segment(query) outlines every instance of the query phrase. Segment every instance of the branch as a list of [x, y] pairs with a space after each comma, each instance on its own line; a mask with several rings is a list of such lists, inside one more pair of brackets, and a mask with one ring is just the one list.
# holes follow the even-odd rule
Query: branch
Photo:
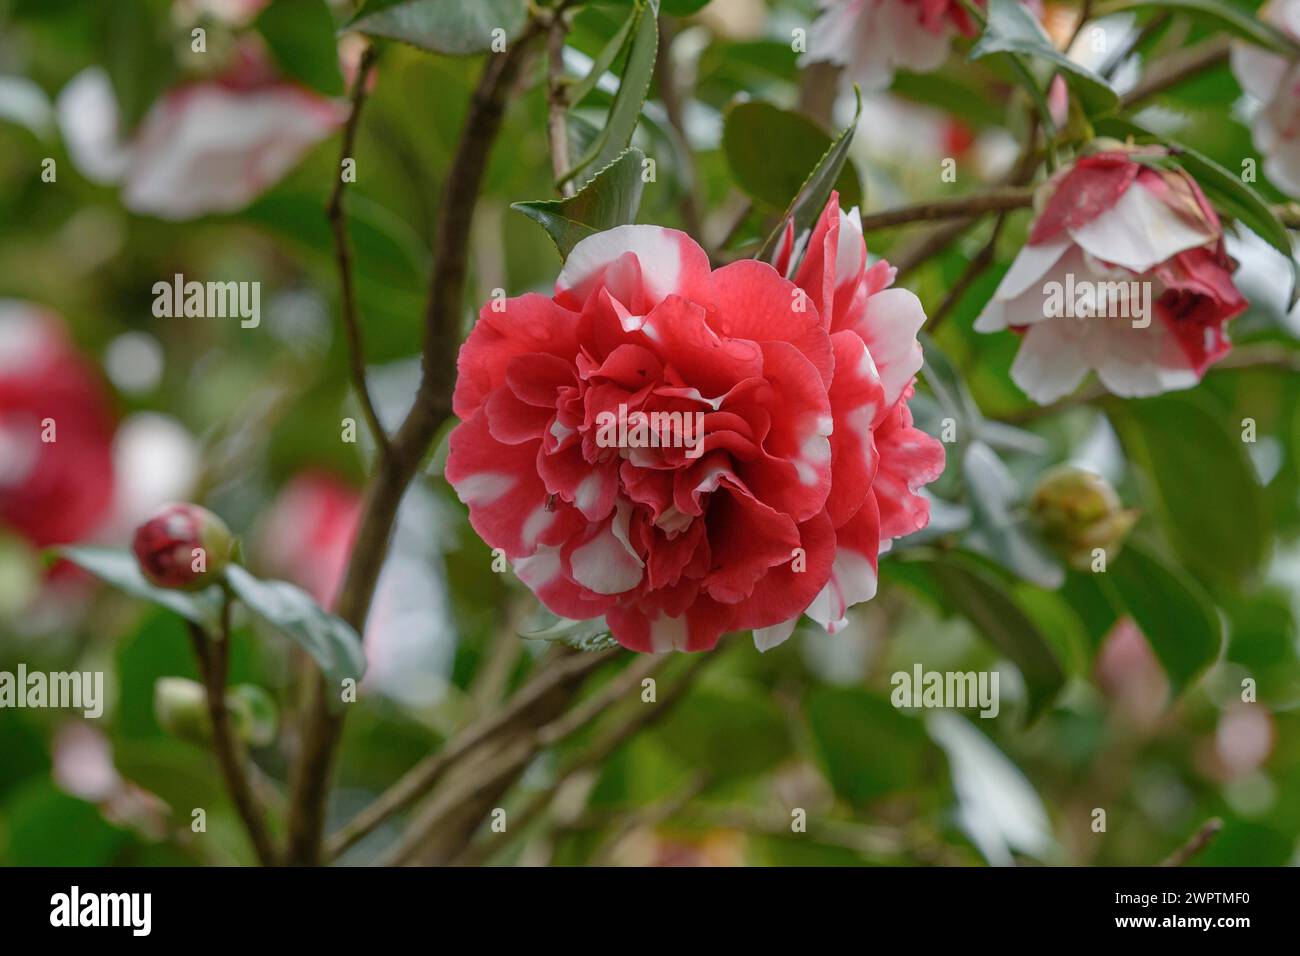
[[1223, 827], [1222, 819], [1215, 817], [1206, 821], [1187, 842], [1159, 864], [1160, 867], [1179, 867], [1185, 865], [1207, 848]]
[[341, 312], [348, 345], [350, 372], [363, 413], [382, 456], [389, 454], [389, 439], [377, 415], [366, 381], [363, 337], [358, 315], [344, 205], [344, 184], [341, 168], [345, 160], [353, 158], [355, 138], [366, 96], [366, 85], [378, 56], [376, 47], [369, 45], [362, 55], [351, 95], [351, 110], [343, 132], [336, 178], [327, 209], [327, 215], [332, 232], [340, 284]]
[[548, 65], [548, 132], [553, 175], [563, 197], [570, 197], [575, 192], [572, 180], [563, 178], [569, 171], [569, 160], [567, 122], [568, 105], [564, 80], [563, 51], [569, 26], [558, 11], [552, 16], [547, 39]]
[[962, 298], [971, 286], [993, 262], [997, 244], [1005, 219], [1005, 213], [998, 215], [989, 239], [979, 252], [969, 263], [940, 305], [931, 315], [924, 325], [923, 329], [932, 335], [935, 331]]
[[261, 809], [245, 772], [245, 756], [231, 726], [225, 698], [230, 640], [230, 597], [224, 594], [221, 616], [221, 632], [216, 639], [209, 637], [198, 624], [190, 624], [190, 635], [205, 688], [215, 753], [229, 794], [249, 836], [259, 863], [264, 866], [276, 866], [278, 854], [266, 828]]
[[1227, 62], [1230, 48], [1230, 37], [1223, 35], [1205, 41], [1198, 45], [1179, 52], [1162, 61], [1135, 87], [1121, 98], [1121, 107], [1128, 109], [1202, 72]]
[[[399, 504], [442, 424], [450, 417], [462, 312], [468, 236], [488, 156], [501, 124], [508, 92], [519, 72], [530, 44], [540, 32], [538, 21], [533, 21], [505, 53], [490, 55], [471, 100], [462, 134], [445, 184], [436, 227], [434, 265], [425, 317], [421, 383], [410, 411], [390, 443], [390, 454], [382, 456], [367, 488], [349, 565], [336, 603], [336, 612], [362, 636], [377, 582], [388, 548]], [[311, 682], [298, 758], [291, 780], [288, 861], [311, 866], [319, 862], [329, 780], [343, 721], [342, 713], [332, 713], [326, 700], [333, 691], [319, 678]]]
[[[575, 776], [603, 764], [625, 743], [653, 724], [663, 719], [684, 696], [708, 661], [708, 656], [700, 655], [691, 660], [684, 674], [666, 691], [662, 693], [654, 707], [639, 707], [613, 726], [558, 773], [554, 781], [546, 790], [535, 795], [522, 811], [514, 814], [512, 828], [515, 833], [524, 833], [533, 821], [543, 813], [560, 790]], [[507, 841], [485, 841], [472, 846], [455, 861], [457, 865], [478, 865], [486, 862], [507, 845]]]
[[984, 192], [946, 199], [924, 202], [861, 216], [863, 232], [876, 230], [915, 222], [966, 218], [989, 212], [999, 212], [1031, 207], [1033, 200], [1034, 189], [1021, 186], [1000, 186]]
[[342, 828], [330, 839], [328, 856], [332, 858], [344, 852], [393, 815], [405, 809], [430, 790], [451, 766], [514, 724], [528, 721], [541, 701], [556, 691], [574, 686], [618, 652], [611, 650], [584, 654], [570, 654], [543, 670], [520, 689], [500, 711], [470, 726], [440, 750], [421, 761]]
[[475, 827], [487, 810], [478, 811], [484, 802], [479, 797], [500, 792], [502, 785], [507, 786], [539, 752], [553, 746], [580, 730], [664, 663], [664, 658], [644, 655], [597, 691], [590, 699], [541, 727], [504, 744], [499, 750], [467, 768], [461, 780], [437, 795], [417, 817], [400, 840], [382, 859], [381, 865], [403, 865], [409, 863], [433, 835], [444, 829], [450, 817], [460, 815], [460, 832], [467, 838], [466, 827]]

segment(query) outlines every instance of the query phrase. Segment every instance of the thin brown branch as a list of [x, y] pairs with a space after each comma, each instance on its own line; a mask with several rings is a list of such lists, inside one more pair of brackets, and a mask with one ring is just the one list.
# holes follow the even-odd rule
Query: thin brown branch
[[357, 305], [344, 202], [345, 184], [342, 169], [347, 160], [354, 159], [355, 139], [367, 93], [367, 85], [377, 58], [376, 46], [369, 46], [362, 55], [352, 89], [350, 113], [343, 130], [336, 178], [327, 208], [327, 215], [331, 229], [340, 284], [340, 303], [344, 329], [348, 344], [349, 364], [354, 389], [371, 432], [383, 457], [389, 453], [389, 439], [379, 419], [366, 381], [364, 343]]
[[1005, 221], [1005, 213], [996, 218], [990, 238], [975, 257], [971, 259], [966, 268], [935, 311], [931, 314], [924, 326], [925, 331], [933, 334], [964, 296], [971, 286], [993, 262], [999, 237]]
[[566, 197], [573, 195], [575, 190], [571, 179], [564, 179], [570, 167], [568, 146], [567, 115], [568, 107], [563, 60], [563, 52], [568, 31], [568, 26], [563, 16], [557, 13], [552, 16], [547, 36], [548, 118], [548, 132], [553, 175], [562, 195]]
[[596, 669], [611, 659], [617, 652], [612, 650], [585, 654], [568, 654], [543, 670], [519, 690], [504, 707], [490, 716], [468, 727], [440, 750], [420, 762], [337, 832], [329, 841], [329, 858], [341, 854], [392, 816], [406, 809], [433, 787], [450, 767], [511, 726], [528, 723], [542, 701], [557, 691], [573, 687]]
[[1184, 866], [1207, 848], [1223, 827], [1223, 820], [1215, 817], [1206, 821], [1187, 842], [1158, 865], [1162, 867], [1177, 867]]
[[[489, 154], [501, 125], [507, 96], [541, 27], [535, 19], [504, 53], [489, 55], [471, 101], [459, 143], [445, 183], [435, 231], [434, 265], [426, 310], [422, 355], [423, 375], [410, 412], [390, 442], [390, 454], [381, 458], [364, 495], [361, 518], [335, 611], [363, 635], [377, 580], [385, 560], [399, 504], [441, 426], [450, 417], [457, 348], [460, 337], [470, 227]], [[318, 678], [310, 683], [298, 754], [291, 779], [288, 862], [310, 866], [319, 863], [329, 781], [343, 722], [342, 712], [331, 711], [328, 697], [337, 691]]]
[[[707, 655], [698, 655], [691, 660], [683, 674], [666, 690], [662, 692], [653, 707], [636, 707], [611, 727], [558, 773], [553, 783], [544, 791], [535, 795], [524, 808], [512, 816], [511, 831], [516, 834], [523, 834], [552, 802], [557, 792], [576, 776], [603, 764], [625, 743], [668, 715], [692, 685], [709, 659]], [[507, 845], [508, 841], [485, 840], [472, 846], [455, 861], [459, 865], [476, 865], [486, 862]]]
[[1158, 66], [1150, 71], [1139, 84], [1121, 98], [1121, 106], [1127, 110], [1207, 70], [1228, 62], [1230, 39], [1227, 35], [1220, 35], [1177, 53], [1159, 62]]
[[205, 688], [214, 749], [228, 792], [248, 835], [259, 863], [264, 866], [275, 866], [278, 861], [278, 854], [265, 825], [262, 809], [255, 795], [246, 772], [246, 756], [232, 728], [225, 697], [228, 668], [230, 633], [230, 600], [227, 596], [224, 601], [221, 619], [221, 633], [215, 638], [208, 636], [199, 625], [190, 624], [190, 635]]
[[538, 728], [520, 734], [483, 759], [467, 767], [461, 778], [438, 794], [417, 816], [405, 833], [383, 858], [383, 865], [403, 865], [412, 862], [432, 835], [443, 830], [453, 816], [464, 838], [451, 856], [458, 855], [468, 843], [467, 827], [474, 828], [490, 808], [480, 797], [502, 792], [539, 752], [555, 745], [587, 725], [663, 663], [663, 659], [646, 656], [635, 662], [581, 704]]
[[697, 204], [696, 189], [697, 176], [692, 149], [687, 136], [679, 89], [669, 54], [675, 33], [668, 21], [661, 16], [659, 23], [659, 52], [654, 65], [655, 83], [668, 118], [670, 127], [678, 141], [678, 155], [682, 162], [682, 193], [678, 206], [684, 227], [689, 234], [695, 236], [702, 236], [701, 218]]
[[1033, 201], [1033, 189], [1021, 186], [999, 186], [984, 192], [919, 203], [863, 215], [862, 226], [865, 232], [924, 221], [962, 219], [989, 212], [999, 212], [1030, 207]]

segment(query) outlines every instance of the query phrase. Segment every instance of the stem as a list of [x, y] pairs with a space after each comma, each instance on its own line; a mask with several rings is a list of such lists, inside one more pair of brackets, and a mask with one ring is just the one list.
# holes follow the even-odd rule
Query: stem
[[996, 187], [986, 192], [909, 205], [862, 216], [862, 227], [865, 232], [916, 222], [963, 218], [969, 217], [992, 211], [1006, 211], [1031, 207], [1033, 200], [1034, 189], [1020, 186]]
[[529, 723], [543, 701], [557, 691], [574, 686], [613, 656], [615, 651], [569, 655], [542, 671], [517, 692], [501, 710], [467, 728], [438, 751], [420, 762], [337, 832], [329, 841], [329, 854], [331, 858], [341, 854], [392, 816], [404, 810], [429, 791], [451, 767], [496, 738], [513, 725]]
[[1142, 102], [1207, 70], [1226, 63], [1229, 57], [1230, 37], [1219, 36], [1173, 55], [1161, 61], [1158, 68], [1153, 70], [1133, 89], [1121, 98], [1121, 108], [1129, 109]]
[[214, 641], [196, 624], [190, 624], [190, 634], [206, 692], [208, 709], [213, 735], [213, 745], [227, 789], [248, 834], [259, 863], [264, 866], [276, 866], [278, 854], [265, 826], [262, 811], [245, 772], [245, 755], [231, 727], [225, 696], [229, 657], [231, 596], [224, 593], [220, 622], [220, 636]]
[[350, 372], [363, 413], [381, 454], [386, 456], [389, 451], [389, 439], [378, 418], [366, 381], [363, 336], [358, 315], [344, 205], [344, 183], [341, 170], [344, 161], [354, 157], [355, 136], [366, 97], [366, 86], [378, 55], [375, 47], [370, 46], [363, 52], [351, 95], [351, 110], [343, 131], [336, 179], [327, 208], [327, 215], [332, 232], [340, 284], [341, 313], [348, 345]]
[[1206, 849], [1223, 827], [1222, 819], [1215, 817], [1206, 821], [1187, 842], [1158, 865], [1162, 867], [1179, 867], [1185, 865]]
[[548, 63], [548, 131], [553, 175], [562, 196], [567, 197], [574, 195], [575, 190], [571, 179], [565, 179], [570, 164], [569, 159], [567, 125], [567, 99], [564, 82], [563, 51], [568, 30], [568, 26], [563, 16], [557, 12], [552, 17], [547, 39]]
[[697, 179], [693, 154], [686, 132], [680, 96], [676, 83], [676, 77], [669, 61], [670, 48], [675, 35], [665, 18], [659, 17], [659, 51], [654, 64], [655, 82], [672, 130], [679, 141], [679, 155], [682, 161], [683, 192], [679, 204], [679, 212], [686, 231], [693, 236], [702, 236], [701, 217], [698, 209], [695, 191]]
[[963, 273], [952, 287], [940, 305], [931, 315], [925, 324], [924, 330], [932, 334], [950, 313], [972, 285], [993, 262], [997, 244], [1006, 216], [1005, 212], [997, 217], [989, 239], [976, 256], [971, 259]]
[[[535, 19], [505, 53], [490, 55], [472, 98], [455, 157], [446, 180], [436, 226], [434, 266], [425, 316], [422, 379], [409, 414], [391, 440], [389, 455], [381, 456], [364, 496], [363, 508], [349, 564], [337, 602], [337, 613], [362, 636], [377, 582], [388, 548], [399, 504], [442, 424], [450, 417], [463, 304], [469, 231], [488, 157], [502, 121], [507, 94], [519, 72], [528, 49], [542, 28]], [[310, 682], [299, 755], [291, 779], [288, 862], [310, 866], [319, 863], [330, 777], [344, 717], [330, 710], [328, 696], [335, 692], [318, 677]]]

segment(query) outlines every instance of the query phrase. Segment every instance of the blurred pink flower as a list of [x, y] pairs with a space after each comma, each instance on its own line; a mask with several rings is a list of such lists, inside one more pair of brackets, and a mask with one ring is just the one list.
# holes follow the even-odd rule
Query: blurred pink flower
[[[1253, 121], [1254, 144], [1264, 156], [1264, 171], [1278, 188], [1300, 198], [1300, 59], [1289, 59], [1243, 41], [1235, 41], [1231, 50], [1231, 63], [1234, 74], [1244, 89], [1263, 104]], [[1259, 17], [1300, 43], [1300, 0], [1271, 0], [1259, 10]]]
[[335, 477], [321, 472], [308, 472], [293, 478], [281, 491], [271, 506], [259, 531], [258, 554], [267, 572], [294, 582], [308, 591], [321, 606], [332, 607], [345, 570], [360, 514], [361, 500], [358, 492]]

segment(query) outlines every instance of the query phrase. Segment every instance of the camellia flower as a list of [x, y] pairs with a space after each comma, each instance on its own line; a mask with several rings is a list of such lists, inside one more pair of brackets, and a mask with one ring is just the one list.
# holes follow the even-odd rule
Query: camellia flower
[[[1257, 46], [1238, 41], [1231, 48], [1231, 64], [1234, 74], [1244, 89], [1260, 101], [1261, 107], [1254, 118], [1253, 137], [1255, 145], [1264, 156], [1264, 171], [1275, 185], [1291, 195], [1300, 196], [1300, 59], [1289, 59]], [[1300, 43], [1300, 0], [1271, 0], [1259, 10], [1259, 17]]]
[[868, 269], [859, 221], [832, 197], [809, 238], [798, 244], [808, 250], [792, 279], [786, 278], [795, 244], [789, 233], [775, 265], [744, 259], [711, 271], [707, 255], [687, 234], [656, 226], [628, 225], [589, 236], [572, 248], [551, 297], [533, 293], [487, 306], [460, 353], [454, 408], [462, 422], [451, 435], [446, 476], [469, 509], [471, 523], [488, 544], [511, 557], [517, 574], [552, 612], [572, 620], [604, 616], [613, 637], [637, 651], [706, 650], [725, 632], [752, 629], [760, 649], [784, 641], [803, 612], [831, 631], [844, 625], [846, 607], [874, 596], [881, 543], [926, 526], [929, 507], [916, 491], [943, 470], [943, 446], [914, 427], [906, 404], [922, 356], [915, 336], [925, 316], [910, 291], [887, 289], [894, 271], [883, 262]]
[[244, 43], [230, 68], [216, 78], [177, 86], [155, 102], [137, 128], [123, 140], [117, 104], [106, 72], [94, 66], [75, 76], [58, 97], [57, 112], [66, 143], [76, 165], [89, 178], [100, 183], [123, 183], [123, 203], [130, 211], [175, 221], [240, 209], [282, 178], [312, 146], [335, 131], [346, 118], [346, 106], [278, 78], [258, 49]]
[[1230, 350], [1224, 325], [1248, 306], [1231, 279], [1236, 264], [1226, 255], [1220, 221], [1192, 177], [1166, 161], [1167, 152], [1158, 148], [1110, 149], [1081, 159], [1046, 182], [1035, 198], [1040, 210], [1025, 244], [974, 327], [984, 333], [1012, 328], [1025, 334], [1010, 377], [1031, 398], [1043, 405], [1074, 391], [1091, 368], [1110, 392], [1127, 397], [1147, 396], [1196, 385], [1208, 367]]
[[95, 531], [106, 517], [112, 503], [114, 487], [112, 461], [113, 422], [106, 395], [93, 369], [78, 355], [55, 316], [19, 302], [0, 300], [0, 527], [13, 530], [37, 547], [73, 542]]
[[937, 69], [947, 57], [953, 35], [957, 33], [973, 37], [978, 28], [958, 0], [821, 0], [821, 11], [810, 30], [807, 50], [800, 63], [829, 62], [844, 67], [847, 81], [858, 84], [865, 93], [889, 87], [896, 69], [901, 67], [914, 72], [927, 72]]
[[132, 548], [144, 576], [157, 586], [172, 589], [197, 590], [208, 586], [221, 578], [233, 552], [234, 540], [224, 522], [210, 511], [194, 504], [179, 503], [166, 506], [137, 529], [133, 541]]

